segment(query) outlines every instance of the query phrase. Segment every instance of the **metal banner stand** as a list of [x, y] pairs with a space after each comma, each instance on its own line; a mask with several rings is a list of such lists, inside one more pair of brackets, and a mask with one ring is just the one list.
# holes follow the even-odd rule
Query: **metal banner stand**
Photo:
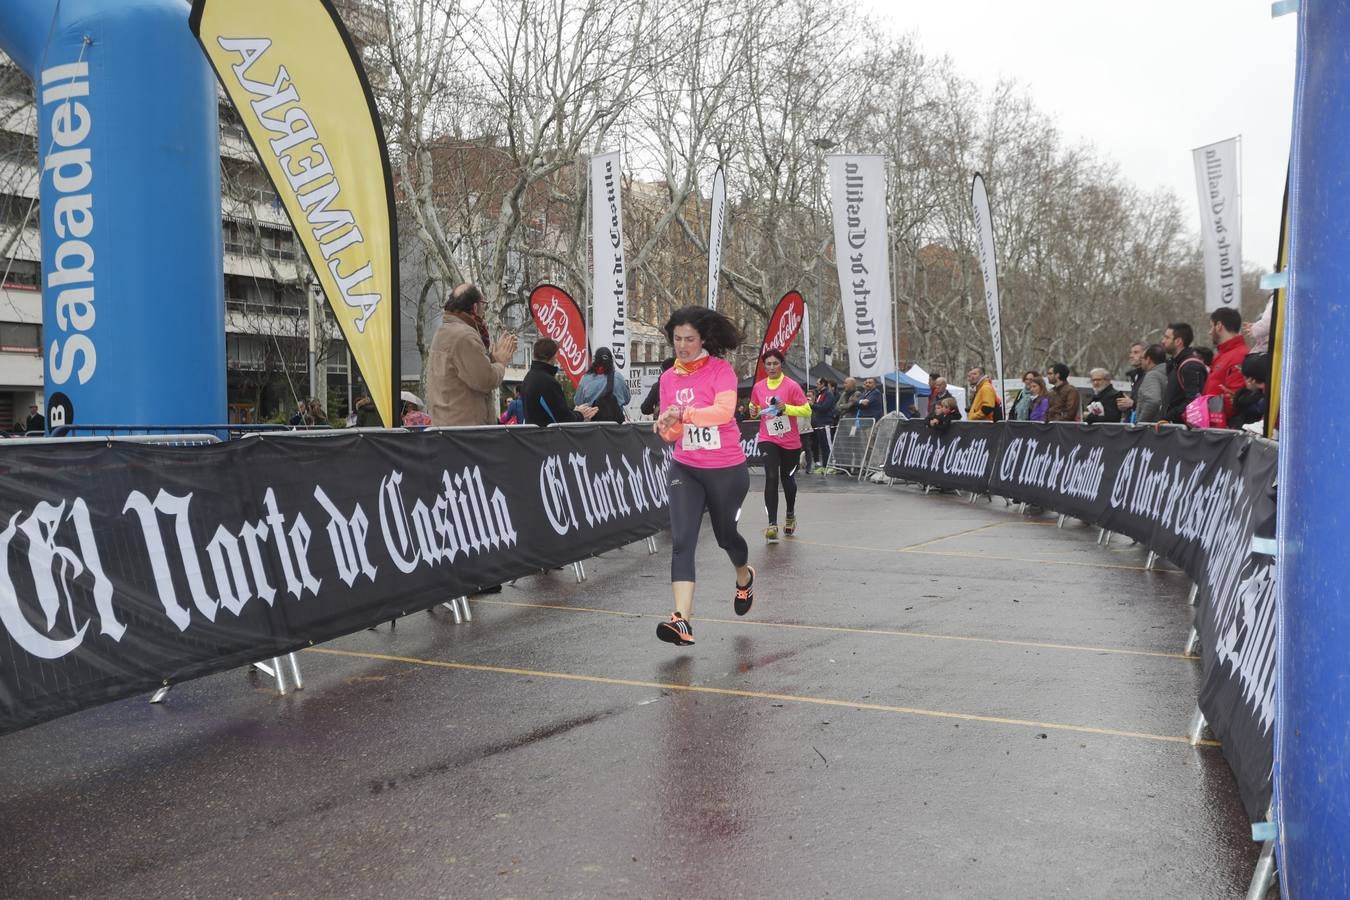
[[303, 690], [303, 683], [296, 655], [291, 653], [281, 657], [276, 657], [264, 662], [253, 663], [254, 668], [275, 680], [279, 694], [283, 696], [288, 693], [286, 670], [289, 668], [295, 691]]
[[[248, 671], [259, 671], [276, 681], [279, 695], [285, 696], [291, 689], [297, 691], [303, 690], [303, 680], [295, 653], [291, 653], [264, 661], [255, 662], [248, 667]], [[166, 683], [152, 693], [148, 703], [159, 704], [164, 702], [174, 685]], [[288, 688], [286, 670], [289, 669], [293, 688]]]
[[[1199, 648], [1199, 636], [1198, 631], [1193, 625], [1190, 630], [1184, 650], [1184, 655], [1189, 656], [1195, 655]], [[1198, 583], [1193, 582], [1188, 595], [1188, 604], [1193, 607], [1198, 603]], [[1200, 715], [1197, 706], [1196, 717]], [[1203, 719], [1201, 724], [1203, 727]]]
[[582, 562], [579, 560], [571, 564], [578, 584], [586, 580], [586, 576], [584, 566]]
[[1262, 841], [1262, 847], [1245, 900], [1264, 900], [1273, 882], [1276, 871], [1275, 849], [1277, 833], [1277, 826], [1274, 820], [1274, 806], [1273, 802], [1267, 809], [1266, 821], [1252, 825], [1253, 840]]
[[1198, 705], [1197, 705], [1194, 711], [1190, 724], [1188, 732], [1189, 742], [1191, 746], [1197, 746], [1203, 736], [1204, 731], [1208, 724], [1203, 714]]
[[[1253, 839], [1262, 841], [1262, 847], [1245, 900], [1264, 900], [1273, 881], [1275, 873], [1275, 842], [1274, 809], [1273, 804], [1267, 808], [1266, 821], [1252, 826]], [[1197, 705], [1192, 718], [1189, 729], [1189, 743], [1193, 746], [1197, 746], [1204, 734], [1208, 722]]]
[[654, 535], [652, 536], [648, 536], [645, 540], [649, 555], [653, 555], [659, 552]]
[[442, 602], [440, 605], [450, 610], [454, 616], [455, 624], [460, 624], [464, 621], [472, 621], [472, 618], [467, 600], [467, 596], [459, 596], [447, 602]]

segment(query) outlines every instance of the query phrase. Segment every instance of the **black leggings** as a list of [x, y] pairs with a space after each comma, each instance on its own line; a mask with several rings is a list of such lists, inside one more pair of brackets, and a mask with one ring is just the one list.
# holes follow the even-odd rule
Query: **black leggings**
[[673, 460], [669, 463], [668, 474], [672, 542], [671, 577], [672, 582], [695, 581], [695, 553], [704, 510], [708, 512], [718, 544], [727, 554], [734, 566], [741, 567], [748, 562], [748, 546], [737, 530], [737, 519], [749, 486], [748, 469], [744, 463], [726, 468], [700, 468], [683, 465]]
[[801, 454], [801, 449], [785, 449], [774, 443], [761, 440], [760, 449], [764, 456], [765, 484], [764, 495], [769, 524], [776, 524], [778, 516], [778, 494], [779, 480], [781, 476], [788, 517], [794, 515], [797, 490], [795, 478]]

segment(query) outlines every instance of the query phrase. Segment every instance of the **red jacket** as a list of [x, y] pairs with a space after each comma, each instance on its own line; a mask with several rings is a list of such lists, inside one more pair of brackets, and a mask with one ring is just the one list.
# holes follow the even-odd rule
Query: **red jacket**
[[1233, 410], [1233, 399], [1235, 392], [1245, 387], [1245, 380], [1241, 370], [1241, 365], [1249, 350], [1244, 337], [1240, 335], [1236, 335], [1218, 346], [1203, 392], [1206, 396], [1211, 394], [1223, 396], [1225, 417], [1231, 417]]

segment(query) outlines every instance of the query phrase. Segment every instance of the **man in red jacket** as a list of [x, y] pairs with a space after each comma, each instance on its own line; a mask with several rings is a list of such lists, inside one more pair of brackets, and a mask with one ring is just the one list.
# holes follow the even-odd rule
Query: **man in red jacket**
[[1230, 307], [1222, 307], [1210, 313], [1210, 333], [1216, 352], [1203, 393], [1207, 395], [1221, 395], [1223, 399], [1225, 418], [1233, 415], [1233, 400], [1235, 393], [1245, 387], [1245, 379], [1241, 370], [1242, 363], [1250, 349], [1241, 333], [1242, 321], [1238, 311]]

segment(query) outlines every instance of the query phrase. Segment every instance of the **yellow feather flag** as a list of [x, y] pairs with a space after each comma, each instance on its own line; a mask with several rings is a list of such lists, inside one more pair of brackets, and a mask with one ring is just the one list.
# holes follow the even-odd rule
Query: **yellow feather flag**
[[[1267, 410], [1264, 433], [1267, 438], [1273, 437], [1279, 421], [1282, 380], [1285, 305], [1288, 288], [1282, 287], [1275, 290], [1271, 316], [1269, 344], [1270, 364]], [[1276, 272], [1284, 272], [1287, 265], [1288, 250], [1289, 196], [1288, 178], [1286, 184], [1282, 209]]]
[[349, 34], [328, 0], [194, 0], [189, 23], [238, 113], [315, 272], [385, 424], [396, 425], [399, 386], [396, 226], [392, 182], [386, 144], [368, 81]]

